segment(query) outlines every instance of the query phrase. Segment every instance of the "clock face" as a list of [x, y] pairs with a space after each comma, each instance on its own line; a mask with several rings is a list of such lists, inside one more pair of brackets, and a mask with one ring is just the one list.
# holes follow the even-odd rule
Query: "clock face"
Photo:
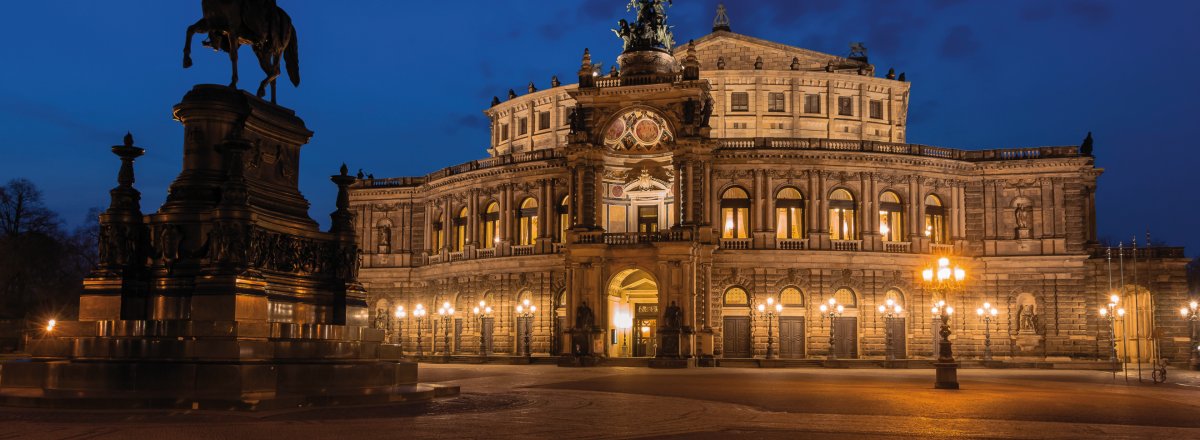
[[675, 140], [666, 120], [659, 114], [650, 110], [642, 109], [633, 109], [625, 112], [615, 119], [605, 131], [604, 142], [606, 147], [619, 151], [652, 151], [664, 149], [666, 145]]

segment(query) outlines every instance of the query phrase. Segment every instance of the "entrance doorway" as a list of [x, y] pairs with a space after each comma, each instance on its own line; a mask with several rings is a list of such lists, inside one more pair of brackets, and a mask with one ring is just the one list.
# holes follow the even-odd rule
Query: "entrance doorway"
[[607, 352], [610, 357], [653, 357], [657, 351], [657, 320], [660, 312], [657, 282], [651, 273], [640, 269], [627, 269], [614, 276], [608, 286], [608, 318], [613, 328], [605, 339]]
[[857, 346], [857, 317], [835, 317], [832, 324], [835, 330], [834, 341], [834, 348], [837, 358], [844, 359], [852, 359], [858, 357]]
[[725, 316], [723, 322], [723, 332], [724, 358], [751, 358], [750, 316]]
[[1126, 310], [1125, 317], [1116, 319], [1114, 327], [1118, 357], [1126, 362], [1148, 362], [1154, 358], [1153, 352], [1154, 346], [1151, 339], [1153, 328], [1153, 315], [1150, 300], [1150, 292], [1146, 288], [1130, 284], [1124, 288], [1120, 298], [1120, 306]]
[[804, 340], [805, 328], [804, 317], [800, 316], [785, 316], [779, 318], [780, 352], [780, 357], [785, 358], [803, 358], [806, 354]]
[[895, 359], [907, 359], [906, 333], [905, 318], [901, 317], [885, 318], [885, 332], [891, 331], [891, 349]]

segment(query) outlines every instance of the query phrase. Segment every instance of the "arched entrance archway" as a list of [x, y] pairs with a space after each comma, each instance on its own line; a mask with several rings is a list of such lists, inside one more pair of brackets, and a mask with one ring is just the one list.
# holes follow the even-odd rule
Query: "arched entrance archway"
[[608, 284], [607, 293], [609, 320], [612, 324], [612, 329], [605, 339], [608, 357], [653, 357], [657, 352], [657, 322], [659, 314], [658, 282], [650, 272], [640, 269], [626, 269], [614, 276]]

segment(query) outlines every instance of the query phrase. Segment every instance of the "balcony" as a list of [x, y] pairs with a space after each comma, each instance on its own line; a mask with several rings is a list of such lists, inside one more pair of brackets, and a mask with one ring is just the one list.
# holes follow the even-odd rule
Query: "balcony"
[[838, 251], [857, 251], [861, 250], [862, 246], [862, 240], [831, 240], [833, 250]]
[[777, 248], [783, 250], [804, 250], [808, 248], [808, 239], [777, 239]]
[[456, 252], [450, 252], [448, 255], [448, 260], [451, 262], [462, 261], [464, 258], [464, 252], [460, 251]]
[[517, 245], [511, 247], [511, 252], [513, 256], [528, 256], [534, 254], [534, 245]]
[[737, 250], [747, 250], [752, 248], [752, 238], [722, 238], [720, 241], [720, 249]]
[[496, 248], [484, 248], [476, 250], [476, 258], [491, 258], [497, 256]]
[[668, 242], [685, 241], [683, 231], [679, 230], [669, 230], [665, 231], [644, 233], [645, 232], [611, 233], [593, 232], [583, 233], [578, 236], [577, 243], [582, 244], [630, 245], [645, 244], [657, 242]]
[[931, 253], [941, 255], [945, 255], [952, 254], [954, 250], [954, 246], [950, 244], [931, 244]]
[[884, 251], [890, 253], [910, 253], [912, 247], [910, 242], [896, 242], [884, 241], [883, 244]]
[[437, 264], [442, 263], [444, 259], [442, 254], [436, 253], [428, 256], [427, 260], [427, 264]]
[[1064, 146], [977, 150], [963, 150], [914, 144], [861, 140], [849, 140], [814, 138], [727, 138], [719, 140], [719, 148], [729, 150], [757, 149], [808, 150], [856, 151], [860, 152], [897, 154], [930, 157], [975, 162], [1002, 160], [1019, 160], [1082, 157], [1078, 146]]

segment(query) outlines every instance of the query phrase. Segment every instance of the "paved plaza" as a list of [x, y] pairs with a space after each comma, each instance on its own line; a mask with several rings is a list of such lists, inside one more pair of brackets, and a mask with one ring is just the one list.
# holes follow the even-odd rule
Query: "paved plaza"
[[461, 384], [463, 396], [429, 404], [305, 409], [254, 413], [230, 413], [206, 411], [65, 411], [0, 408], [0, 439], [13, 438], [209, 438], [656, 438], [1152, 438], [1200, 438], [1200, 374], [1175, 370], [1167, 384], [1138, 383], [1135, 374], [1127, 385], [1123, 376], [1096, 371], [960, 369], [961, 391], [933, 390], [933, 370], [829, 369], [750, 369], [732, 368], [668, 370], [622, 367], [571, 369], [551, 366], [421, 365], [421, 382]]

